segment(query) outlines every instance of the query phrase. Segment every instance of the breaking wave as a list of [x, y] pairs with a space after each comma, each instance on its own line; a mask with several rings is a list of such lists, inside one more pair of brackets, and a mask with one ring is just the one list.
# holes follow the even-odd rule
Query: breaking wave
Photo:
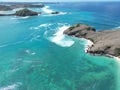
[[51, 37], [50, 36], [50, 41], [60, 46], [65, 47], [69, 47], [73, 45], [74, 43], [74, 41], [65, 37], [64, 33], [63, 35], [64, 29], [65, 31], [68, 27], [69, 29], [69, 26], [61, 26], [63, 27], [59, 27], [57, 32]]
[[52, 9], [51, 10], [49, 6], [44, 6], [46, 7], [42, 8], [42, 11], [49, 14], [50, 13], [54, 12]]
[[30, 29], [38, 30], [38, 29], [47, 27], [51, 25], [52, 24], [41, 24], [38, 26], [34, 27], [30, 27]]

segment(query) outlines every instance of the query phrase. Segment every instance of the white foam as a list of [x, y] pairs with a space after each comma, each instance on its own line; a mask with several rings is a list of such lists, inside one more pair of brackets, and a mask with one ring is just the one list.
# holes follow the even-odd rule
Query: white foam
[[25, 19], [30, 18], [30, 16], [27, 16], [23, 17], [19, 17], [19, 19]]
[[0, 90], [14, 90], [19, 86], [23, 84], [19, 82], [18, 83], [10, 85], [9, 85], [5, 87], [0, 88]]
[[32, 51], [27, 49], [28, 50], [25, 50], [26, 53], [30, 55], [35, 55], [36, 53]]
[[47, 27], [51, 25], [52, 24], [43, 24], [39, 25], [39, 27]]
[[61, 12], [57, 15], [62, 15], [69, 14], [67, 12]]
[[36, 27], [30, 27], [30, 29], [34, 29], [37, 30], [43, 27], [47, 27], [51, 25], [52, 24], [42, 24]]
[[30, 18], [30, 16], [20, 17], [17, 16], [16, 18], [16, 16], [11, 18], [12, 20], [21, 19], [26, 19]]
[[64, 33], [63, 35], [64, 29], [65, 31], [68, 27], [69, 29], [69, 26], [61, 26], [63, 27], [59, 27], [57, 32], [52, 36], [54, 37], [50, 37], [50, 41], [54, 43], [63, 47], [69, 47], [73, 45], [74, 43], [74, 41], [65, 37]]
[[113, 30], [116, 29], [120, 29], [120, 26], [113, 28]]
[[50, 13], [54, 12], [55, 11], [51, 10], [49, 6], [46, 6], [42, 8], [42, 11], [49, 14]]
[[17, 8], [15, 9], [14, 9], [11, 11], [15, 12], [19, 10], [25, 9], [23, 8]]
[[35, 30], [38, 30], [40, 28], [38, 27], [34, 27]]
[[61, 15], [70, 14], [66, 12], [59, 12], [59, 14], [50, 14], [52, 13], [45, 15], [42, 16], [56, 16]]
[[87, 52], [93, 44], [93, 42], [92, 41], [85, 39], [86, 40], [87, 40], [87, 42], [85, 46], [85, 52]]

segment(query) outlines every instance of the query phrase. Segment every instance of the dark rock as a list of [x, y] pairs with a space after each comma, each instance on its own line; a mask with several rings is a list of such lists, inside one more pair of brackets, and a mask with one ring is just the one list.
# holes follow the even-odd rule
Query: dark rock
[[55, 12], [50, 13], [52, 14], [59, 14], [59, 12], [55, 11]]

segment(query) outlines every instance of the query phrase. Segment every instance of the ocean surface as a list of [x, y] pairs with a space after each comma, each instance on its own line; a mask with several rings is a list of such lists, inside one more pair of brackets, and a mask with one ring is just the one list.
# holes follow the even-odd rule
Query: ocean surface
[[[115, 59], [102, 56], [93, 56], [85, 53], [85, 49], [88, 41], [84, 39], [80, 39], [63, 35], [64, 30], [73, 25], [79, 23], [83, 23], [95, 27], [97, 31], [104, 30], [111, 30], [116, 29], [116, 30], [120, 28], [120, 11], [119, 13], [120, 6], [120, 2], [83, 2], [79, 3], [67, 3], [47, 4], [43, 9], [35, 8], [29, 8], [32, 10], [40, 12], [43, 12], [43, 14], [38, 16], [28, 17], [22, 17], [6, 16], [0, 17], [0, 90], [120, 90], [120, 63]], [[17, 10], [13, 10], [11, 11], [1, 11], [0, 13], [13, 13]], [[56, 15], [49, 14], [54, 11], [58, 11], [61, 13]]]

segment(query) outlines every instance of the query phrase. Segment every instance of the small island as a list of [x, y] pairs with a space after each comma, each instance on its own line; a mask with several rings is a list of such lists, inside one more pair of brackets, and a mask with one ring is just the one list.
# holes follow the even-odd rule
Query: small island
[[29, 16], [37, 16], [37, 15], [42, 13], [40, 11], [39, 13], [34, 11], [33, 11], [26, 8], [24, 9], [16, 11], [14, 14], [0, 14], [0, 16], [18, 16], [22, 17]]
[[35, 16], [39, 14], [41, 14], [41, 12], [38, 12], [32, 11], [26, 8], [42, 8], [45, 6], [43, 4], [33, 5], [35, 4], [23, 3], [12, 3], [14, 4], [6, 5], [7, 4], [4, 5], [0, 4], [0, 11], [8, 11], [19, 8], [24, 8], [21, 10], [19, 10], [12, 14], [2, 14], [1, 12], [0, 16], [23, 16], [21, 17], [28, 16]]
[[12, 15], [19, 16], [23, 16], [21, 17], [30, 16], [36, 16], [40, 13], [36, 12], [35, 12], [25, 8], [26, 9], [23, 9], [18, 11], [17, 10], [15, 14]]
[[96, 55], [102, 55], [111, 56], [111, 55], [113, 56], [120, 57], [120, 30], [108, 30], [96, 31], [96, 29], [88, 25], [82, 24], [76, 24], [76, 25], [69, 27], [66, 31], [65, 29], [64, 34], [71, 36], [72, 36], [80, 38], [84, 38], [89, 40], [93, 42], [95, 44], [93, 45], [92, 46], [88, 48], [87, 53], [89, 53], [94, 55], [98, 54]]

